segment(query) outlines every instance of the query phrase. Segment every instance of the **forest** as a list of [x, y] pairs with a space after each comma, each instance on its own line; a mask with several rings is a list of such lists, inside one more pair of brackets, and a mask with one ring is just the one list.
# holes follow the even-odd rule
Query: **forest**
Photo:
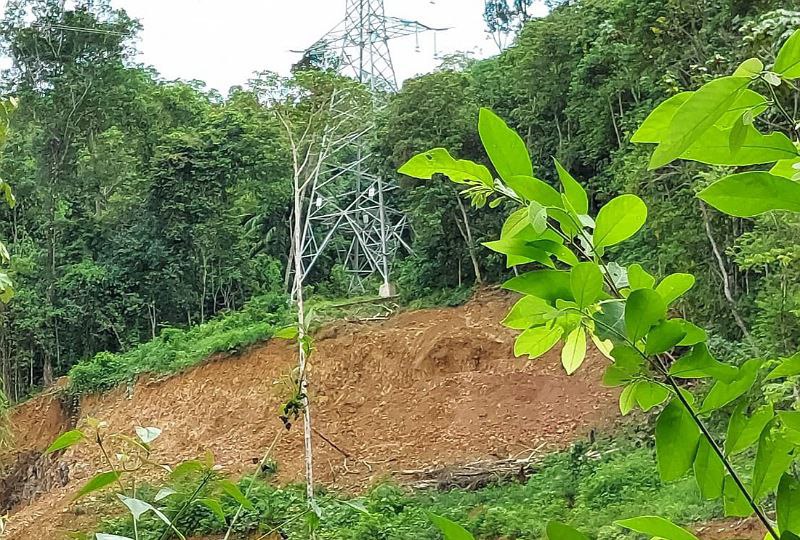
[[[514, 36], [499, 54], [482, 60], [463, 53], [445, 56], [436, 71], [405, 81], [399, 91], [382, 95], [386, 103], [373, 118], [364, 87], [303, 57], [287, 77], [263, 70], [222, 95], [199, 81], [167, 81], [153, 68], [135, 63], [140, 23], [106, 1], [9, 0], [0, 27], [0, 45], [12, 61], [2, 78], [4, 132], [0, 160], [0, 187], [8, 204], [0, 208], [0, 255], [7, 261], [0, 276], [0, 369], [2, 408], [27, 400], [69, 373], [70, 392], [80, 396], [132, 382], [143, 372], [173, 373], [221, 351], [238, 351], [273, 336], [298, 340], [301, 363], [296, 396], [285, 405], [281, 419], [288, 425], [307, 412], [303, 361], [313, 350], [300, 304], [298, 332], [291, 302], [299, 296], [321, 311], [345, 297], [376, 294], [381, 281], [373, 275], [356, 292], [339, 255], [347, 240], [335, 237], [300, 285], [296, 276], [298, 144], [329, 98], [345, 95], [363, 115], [346, 122], [376, 125], [369, 166], [400, 186], [387, 195], [410, 222], [390, 274], [404, 306], [457, 305], [475, 292], [500, 285], [524, 295], [504, 323], [521, 332], [513, 352], [536, 359], [565, 337], [561, 357], [569, 375], [583, 364], [588, 337], [614, 364], [603, 380], [623, 389], [622, 414], [664, 406], [655, 426], [658, 473], [664, 481], [678, 480], [694, 470], [702, 497], [691, 510], [713, 518], [702, 500], [722, 498], [726, 516], [756, 516], [774, 540], [798, 538], [800, 518], [787, 504], [800, 504], [799, 483], [788, 473], [796, 456], [793, 424], [776, 409], [786, 404], [797, 415], [796, 353], [800, 346], [800, 208], [791, 207], [791, 185], [720, 196], [715, 192], [744, 167], [779, 162], [769, 176], [791, 179], [795, 169], [770, 145], [766, 157], [748, 158], [755, 125], [788, 144], [787, 157], [796, 158], [800, 96], [788, 57], [800, 53], [800, 2], [792, 0], [553, 0], [545, 17], [527, 17], [526, 2], [486, 1], [487, 31]], [[689, 135], [658, 116], [668, 104], [713, 92], [727, 83], [738, 85], [711, 122]], [[237, 516], [208, 505], [231, 529], [248, 502], [249, 490], [219, 484]], [[734, 471], [732, 457], [758, 445], [752, 494]], [[675, 379], [715, 379], [699, 411]], [[715, 127], [724, 127], [726, 159], [691, 145]], [[532, 283], [519, 267], [534, 262], [554, 270], [561, 263], [573, 270]], [[539, 478], [509, 495], [516, 505], [549, 489], [552, 478]], [[695, 538], [629, 519], [626, 528], [666, 540]], [[368, 500], [371, 506], [428, 504], [391, 490]], [[506, 523], [494, 529], [482, 521], [486, 538], [529, 538]], [[431, 515], [448, 540], [471, 538], [456, 523]], [[743, 446], [719, 448], [712, 437], [728, 424]], [[734, 109], [734, 99], [746, 99], [743, 80], [768, 96]], [[603, 322], [611, 304], [624, 307], [622, 345], [617, 322]], [[637, 202], [646, 202], [640, 224], [612, 242], [625, 218], [639, 222]], [[588, 538], [566, 526], [559, 533], [546, 529], [550, 540]], [[652, 448], [627, 442], [633, 459], [646, 461]], [[663, 443], [669, 436], [692, 439], [692, 452]], [[568, 453], [549, 457], [554, 467], [574, 471]], [[652, 373], [642, 374], [637, 355], [656, 358]], [[516, 184], [523, 175], [543, 184], [536, 193]], [[622, 199], [629, 215], [606, 225]], [[624, 477], [613, 457], [596, 465]], [[355, 538], [406, 538], [407, 532], [381, 536], [373, 530]], [[741, 201], [750, 195], [767, 206], [756, 212]], [[531, 242], [549, 242], [552, 251], [532, 254]], [[775, 369], [752, 390], [758, 371], [766, 365]], [[777, 521], [760, 507], [760, 498], [777, 507]], [[531, 229], [523, 244], [513, 243], [520, 226]], [[775, 443], [771, 426], [794, 435]], [[655, 123], [681, 144], [653, 134]], [[755, 401], [725, 410], [746, 393]], [[614, 281], [613, 268], [627, 268], [624, 281]], [[502, 162], [498, 145], [518, 153]], [[682, 498], [682, 484], [661, 497]], [[676, 465], [665, 465], [667, 452], [674, 452]], [[722, 126], [725, 111], [739, 116]], [[554, 203], [545, 194], [564, 188]], [[711, 354], [736, 366], [720, 367]], [[576, 238], [593, 228], [594, 240]], [[433, 511], [449, 508], [437, 498]], [[482, 165], [492, 163], [500, 180]], [[581, 486], [597, 480], [580, 476]]]

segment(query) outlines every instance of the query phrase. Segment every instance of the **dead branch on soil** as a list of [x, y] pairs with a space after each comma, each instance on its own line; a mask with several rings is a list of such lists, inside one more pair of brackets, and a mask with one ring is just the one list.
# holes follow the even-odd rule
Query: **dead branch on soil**
[[407, 477], [404, 482], [414, 489], [430, 489], [447, 490], [456, 488], [465, 489], [478, 489], [499, 481], [508, 480], [525, 481], [530, 475], [534, 473], [543, 456], [531, 456], [527, 458], [477, 461], [465, 464], [421, 469], [399, 471], [402, 476]]

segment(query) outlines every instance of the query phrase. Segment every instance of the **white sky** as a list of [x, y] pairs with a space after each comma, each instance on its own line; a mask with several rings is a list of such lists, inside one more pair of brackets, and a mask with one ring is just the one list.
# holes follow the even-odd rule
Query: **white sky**
[[[230, 86], [244, 83], [255, 71], [267, 69], [285, 74], [300, 56], [290, 50], [303, 50], [321, 37], [344, 17], [345, 0], [112, 0], [113, 6], [122, 8], [143, 23], [139, 46], [141, 62], [155, 66], [165, 79], [199, 79], [226, 95]], [[495, 44], [486, 33], [482, 16], [484, 0], [385, 0], [386, 15], [419, 21], [432, 27], [450, 27], [449, 31], [439, 33], [436, 40], [439, 55], [462, 51], [470, 51], [480, 58], [497, 53]], [[420, 53], [415, 51], [416, 45], [414, 36], [408, 36], [389, 43], [399, 81], [431, 70], [439, 63], [434, 57], [434, 37], [429, 33], [419, 36]], [[539, 2], [531, 14], [542, 15], [546, 13], [546, 8]], [[0, 8], [4, 8], [5, 0], [0, 0]]]

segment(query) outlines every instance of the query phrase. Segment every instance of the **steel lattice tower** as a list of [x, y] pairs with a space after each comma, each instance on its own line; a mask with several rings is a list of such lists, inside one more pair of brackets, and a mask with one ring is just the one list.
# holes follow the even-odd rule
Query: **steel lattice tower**
[[391, 262], [400, 249], [411, 251], [402, 236], [408, 225], [406, 216], [388, 204], [386, 195], [397, 187], [394, 181], [376, 174], [370, 150], [374, 138], [376, 113], [385, 106], [387, 97], [398, 88], [388, 42], [395, 38], [438, 30], [417, 22], [385, 16], [383, 0], [346, 0], [345, 17], [339, 24], [305, 51], [303, 58], [317, 66], [332, 69], [343, 75], [354, 78], [370, 90], [372, 97], [372, 107], [364, 126], [352, 138], [347, 149], [326, 162], [318, 183], [314, 187], [306, 212], [302, 251], [305, 274], [313, 267], [332, 242], [337, 241], [340, 259], [352, 276], [350, 290], [364, 292], [364, 279], [377, 273], [382, 279], [381, 295], [393, 295], [390, 279]]

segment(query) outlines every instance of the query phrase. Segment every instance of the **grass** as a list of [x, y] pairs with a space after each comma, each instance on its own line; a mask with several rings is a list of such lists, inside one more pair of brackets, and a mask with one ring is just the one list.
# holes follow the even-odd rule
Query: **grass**
[[253, 298], [240, 310], [220, 315], [205, 323], [185, 329], [166, 328], [158, 337], [122, 353], [102, 352], [73, 366], [69, 373], [69, 391], [78, 394], [101, 392], [134, 380], [141, 373], [169, 374], [175, 373], [200, 362], [217, 353], [236, 353], [247, 347], [270, 338], [276, 330], [290, 323], [291, 317], [285, 295], [268, 294]]
[[[362, 498], [349, 498], [333, 492], [321, 492], [318, 502], [323, 513], [316, 530], [316, 538], [332, 540], [437, 540], [441, 538], [428, 520], [427, 511], [443, 515], [462, 524], [480, 540], [537, 540], [543, 538], [546, 524], [554, 519], [570, 523], [597, 540], [619, 540], [637, 538], [612, 524], [614, 520], [654, 513], [680, 523], [704, 521], [720, 516], [719, 504], [701, 501], [693, 479], [688, 479], [666, 485], [659, 481], [652, 449], [632, 445], [616, 449], [609, 440], [592, 445], [578, 444], [569, 451], [552, 455], [526, 483], [507, 482], [472, 491], [461, 490], [412, 492], [390, 484], [378, 485]], [[237, 538], [278, 529], [290, 540], [305, 540], [311, 537], [304, 489], [299, 486], [280, 488], [262, 482], [251, 494], [254, 510], [246, 511], [237, 526]], [[192, 535], [212, 535], [225, 532], [224, 523], [204, 507], [197, 505], [180, 520], [180, 529]], [[130, 520], [117, 518], [104, 522], [102, 532], [132, 536]], [[162, 525], [155, 521], [140, 523], [141, 540], [155, 539]], [[223, 507], [228, 517], [235, 512], [235, 502], [222, 498]], [[180, 504], [180, 499], [167, 503], [166, 513], [171, 516]], [[595, 459], [585, 457], [590, 450]]]

